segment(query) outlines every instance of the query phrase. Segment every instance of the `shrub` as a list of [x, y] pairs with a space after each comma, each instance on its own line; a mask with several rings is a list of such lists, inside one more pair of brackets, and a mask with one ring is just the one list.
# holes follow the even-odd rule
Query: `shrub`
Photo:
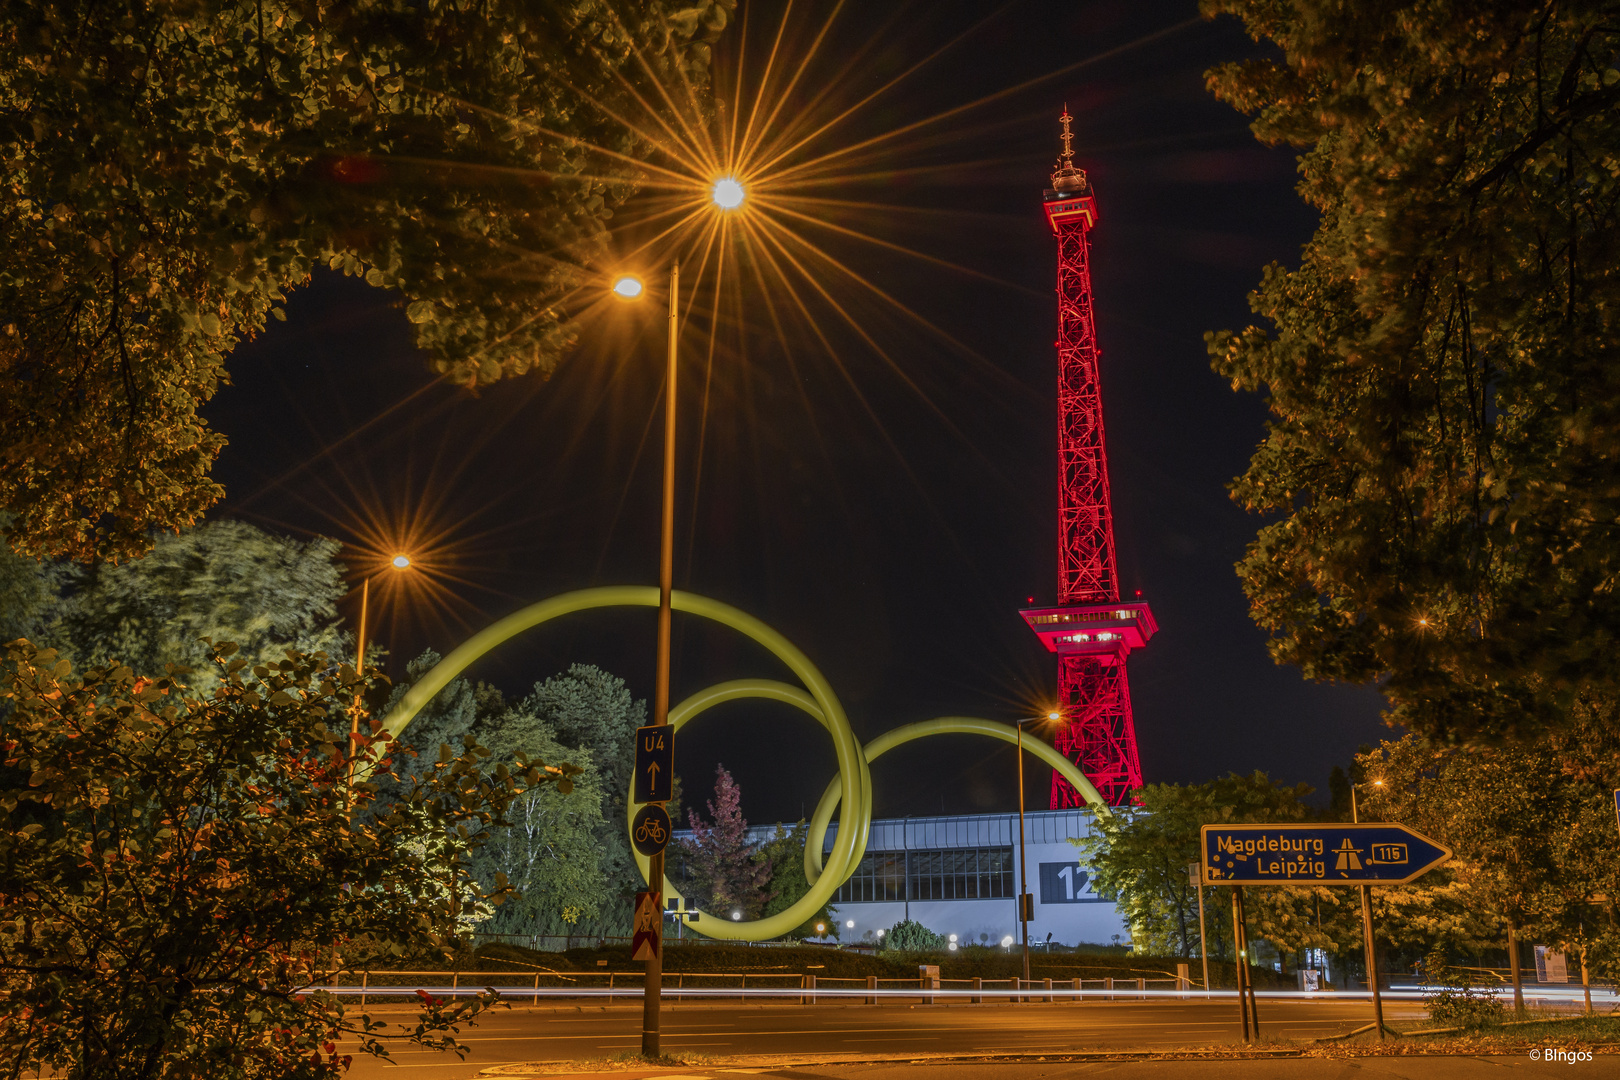
[[882, 939], [882, 948], [886, 951], [928, 952], [943, 951], [947, 943], [944, 936], [931, 930], [912, 920], [903, 920], [889, 929]]
[[1434, 989], [1425, 995], [1424, 1001], [1432, 1020], [1444, 1026], [1474, 1028], [1496, 1025], [1502, 1022], [1505, 1010], [1502, 1003], [1491, 990], [1475, 985], [1469, 973], [1451, 967], [1444, 953], [1437, 950], [1428, 956], [1425, 966], [1427, 981]]

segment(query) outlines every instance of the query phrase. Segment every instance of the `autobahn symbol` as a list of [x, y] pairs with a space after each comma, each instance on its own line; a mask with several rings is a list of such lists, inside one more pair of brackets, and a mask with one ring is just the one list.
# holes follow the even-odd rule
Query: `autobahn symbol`
[[672, 798], [674, 729], [666, 725], [638, 727], [635, 738], [635, 765], [633, 801], [637, 803], [667, 802]]
[[1405, 884], [1437, 867], [1452, 857], [1452, 850], [1404, 826], [1392, 823], [1287, 825], [1269, 824], [1205, 825], [1200, 829], [1204, 883], [1214, 885], [1321, 885], [1332, 886]]

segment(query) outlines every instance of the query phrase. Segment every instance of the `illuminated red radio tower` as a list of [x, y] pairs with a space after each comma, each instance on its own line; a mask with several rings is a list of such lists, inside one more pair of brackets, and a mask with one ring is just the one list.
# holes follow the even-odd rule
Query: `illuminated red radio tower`
[[[1125, 661], [1131, 650], [1144, 646], [1158, 628], [1146, 602], [1120, 602], [1089, 266], [1089, 233], [1097, 221], [1096, 201], [1084, 172], [1073, 165], [1071, 117], [1065, 108], [1061, 118], [1063, 150], [1044, 201], [1045, 215], [1057, 239], [1058, 357], [1058, 606], [1020, 612], [1048, 649], [1058, 654], [1061, 724], [1054, 737], [1055, 747], [1076, 763], [1110, 805], [1128, 805], [1141, 779]], [[1050, 800], [1053, 810], [1085, 805], [1075, 788], [1054, 772]]]

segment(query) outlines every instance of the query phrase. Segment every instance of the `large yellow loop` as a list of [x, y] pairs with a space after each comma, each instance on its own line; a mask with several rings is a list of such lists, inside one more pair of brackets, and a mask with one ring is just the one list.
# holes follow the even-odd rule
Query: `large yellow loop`
[[[774, 654], [802, 681], [804, 689], [771, 680], [740, 680], [719, 684], [694, 694], [671, 711], [669, 721], [677, 730], [702, 712], [726, 701], [758, 697], [794, 705], [821, 723], [833, 738], [840, 773], [829, 785], [811, 819], [805, 855], [805, 872], [811, 890], [789, 909], [761, 920], [739, 921], [709, 917], [691, 925], [706, 936], [739, 940], [764, 940], [784, 935], [807, 921], [853, 873], [863, 857], [870, 834], [872, 803], [869, 763], [887, 750], [915, 739], [940, 734], [978, 734], [1016, 743], [1018, 733], [1013, 726], [976, 718], [944, 717], [892, 729], [864, 748], [855, 737], [836, 695], [815, 665], [775, 630], [740, 610], [695, 594], [677, 591], [672, 594], [673, 609], [719, 622], [745, 635]], [[384, 721], [383, 728], [396, 738], [418, 713], [439, 692], [479, 658], [516, 635], [564, 615], [600, 608], [630, 606], [657, 607], [660, 593], [653, 587], [619, 586], [576, 591], [534, 604], [501, 620], [469, 639], [418, 680]], [[1099, 794], [1074, 764], [1038, 738], [1025, 741], [1026, 748], [1069, 780], [1097, 813], [1109, 812]], [[841, 827], [823, 866], [822, 850], [833, 813], [839, 805], [858, 808]], [[646, 858], [636, 857], [643, 879], [650, 872]], [[666, 895], [680, 896], [665, 878]]]
[[[723, 624], [751, 638], [781, 660], [805, 685], [813, 715], [831, 732], [840, 769], [840, 795], [844, 805], [864, 808], [863, 821], [870, 821], [870, 794], [863, 752], [832, 689], [815, 665], [783, 636], [759, 620], [726, 604], [677, 590], [672, 595], [672, 608]], [[415, 683], [384, 721], [383, 728], [396, 738], [431, 699], [476, 660], [518, 634], [564, 615], [600, 608], [626, 606], [656, 607], [660, 601], [657, 588], [618, 586], [576, 591], [534, 604], [495, 623], [461, 645]], [[707, 936], [761, 941], [794, 930], [827, 900], [844, 877], [830, 875], [790, 909], [765, 919], [743, 922], [713, 919], [704, 920], [700, 928]], [[846, 877], [858, 863], [866, 834], [865, 827], [841, 831], [828, 862]], [[743, 694], [733, 684], [722, 684], [682, 702], [681, 720], [734, 696], [773, 696], [775, 692], [761, 695], [757, 687]], [[802, 706], [802, 691], [775, 683], [790, 695], [778, 699]]]

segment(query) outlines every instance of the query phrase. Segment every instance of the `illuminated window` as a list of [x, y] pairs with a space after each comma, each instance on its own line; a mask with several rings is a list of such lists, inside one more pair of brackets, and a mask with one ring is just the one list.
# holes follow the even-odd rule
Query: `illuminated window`
[[1012, 848], [934, 850], [903, 852], [868, 852], [855, 872], [834, 895], [833, 903], [870, 902], [912, 900], [1011, 898], [1014, 894]]

